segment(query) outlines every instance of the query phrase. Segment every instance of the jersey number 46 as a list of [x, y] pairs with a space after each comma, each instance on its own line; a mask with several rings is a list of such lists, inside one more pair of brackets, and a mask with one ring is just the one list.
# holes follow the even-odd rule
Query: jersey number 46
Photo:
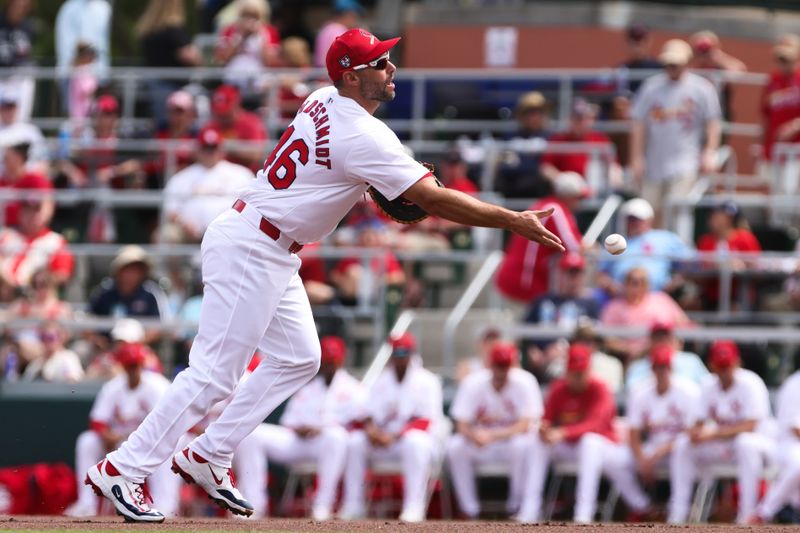
[[[303, 139], [295, 139], [285, 147], [295, 130], [294, 126], [289, 126], [265, 162], [264, 169], [267, 173], [267, 178], [270, 184], [277, 190], [281, 190], [289, 188], [296, 178], [297, 164], [298, 162], [303, 165], [307, 165], [309, 158], [309, 149], [306, 143]], [[296, 154], [296, 160], [292, 156]]]

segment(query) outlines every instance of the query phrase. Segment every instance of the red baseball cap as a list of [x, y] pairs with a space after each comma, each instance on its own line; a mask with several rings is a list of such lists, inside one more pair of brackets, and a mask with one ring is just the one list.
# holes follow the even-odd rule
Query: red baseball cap
[[392, 348], [392, 357], [405, 357], [411, 355], [416, 349], [416, 343], [415, 339], [411, 333], [407, 332], [399, 336], [392, 338], [390, 341]]
[[223, 141], [223, 138], [219, 131], [213, 128], [205, 127], [198, 132], [198, 140], [201, 147], [217, 147], [221, 145]]
[[212, 99], [212, 113], [217, 114], [226, 114], [241, 102], [241, 97], [239, 91], [235, 86], [229, 85], [222, 85], [214, 91]]
[[124, 367], [141, 366], [145, 363], [148, 353], [148, 349], [143, 345], [139, 343], [123, 343], [116, 351], [114, 355], [117, 361]]
[[656, 320], [651, 326], [650, 331], [650, 335], [661, 333], [673, 334], [674, 330], [674, 322], [667, 320]]
[[709, 363], [711, 367], [717, 369], [728, 368], [740, 362], [740, 355], [738, 347], [733, 341], [727, 340], [718, 340], [711, 345], [709, 355]]
[[491, 366], [506, 367], [506, 368], [511, 367], [514, 362], [518, 360], [519, 354], [517, 347], [514, 344], [506, 342], [497, 342], [492, 347], [489, 354], [489, 361]]
[[380, 57], [396, 45], [400, 38], [398, 37], [382, 41], [364, 29], [356, 28], [349, 30], [336, 38], [328, 50], [326, 57], [326, 65], [330, 79], [334, 82], [340, 80], [344, 72], [354, 69]]
[[321, 351], [321, 361], [324, 363], [342, 364], [346, 358], [347, 348], [345, 341], [341, 337], [335, 336], [326, 336], [320, 339]]
[[581, 343], [573, 343], [570, 347], [568, 353], [567, 370], [572, 371], [581, 372], [585, 371], [589, 368], [591, 360], [592, 350], [588, 345]]
[[671, 366], [672, 358], [674, 354], [674, 350], [673, 347], [667, 344], [657, 344], [651, 349], [650, 356], [650, 361], [652, 366]]
[[119, 103], [116, 97], [110, 94], [106, 94], [101, 96], [96, 100], [95, 105], [97, 111], [107, 113], [119, 113]]
[[559, 262], [559, 267], [564, 270], [569, 270], [584, 269], [586, 264], [585, 260], [583, 256], [577, 253], [568, 253], [563, 253]]

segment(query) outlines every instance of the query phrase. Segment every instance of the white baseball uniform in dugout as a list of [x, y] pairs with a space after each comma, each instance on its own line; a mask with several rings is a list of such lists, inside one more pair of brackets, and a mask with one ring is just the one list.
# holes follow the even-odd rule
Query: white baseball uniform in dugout
[[[353, 516], [363, 515], [365, 479], [369, 459], [401, 461], [403, 470], [403, 515], [425, 514], [425, 494], [433, 462], [441, 451], [435, 434], [442, 420], [442, 388], [440, 378], [423, 367], [419, 361], [413, 361], [409, 365], [402, 382], [398, 382], [394, 368], [386, 368], [378, 378], [367, 395], [366, 409], [371, 420], [384, 431], [401, 435], [394, 443], [384, 448], [372, 447], [363, 431], [351, 432], [344, 481], [344, 491], [343, 514]], [[407, 425], [415, 419], [428, 420], [429, 424], [427, 430], [415, 429], [406, 430]]]
[[737, 522], [742, 524], [754, 514], [758, 498], [758, 488], [765, 459], [774, 455], [775, 441], [767, 430], [770, 420], [769, 393], [762, 379], [756, 373], [739, 367], [735, 371], [732, 385], [724, 391], [718, 377], [714, 376], [702, 388], [699, 419], [722, 427], [754, 419], [757, 423], [756, 431], [741, 433], [731, 439], [717, 439], [693, 445], [687, 435], [682, 435], [675, 441], [671, 461], [671, 472], [673, 503], [668, 519], [672, 523], [686, 522], [693, 485], [699, 468], [708, 463], [737, 464], [740, 495]]
[[[510, 368], [507, 380], [500, 392], [492, 385], [492, 372], [483, 368], [466, 377], [457, 390], [450, 412], [451, 416], [458, 422], [464, 422], [475, 427], [488, 428], [509, 427], [524, 418], [535, 423], [543, 414], [543, 401], [538, 383], [533, 375], [519, 368]], [[452, 481], [461, 510], [468, 516], [475, 517], [480, 513], [480, 507], [475, 484], [475, 468], [477, 464], [494, 463], [508, 463], [510, 472], [507, 511], [512, 513], [518, 510], [522, 495], [522, 479], [527, 457], [531, 450], [531, 431], [503, 440], [495, 441], [481, 448], [460, 434], [452, 435], [447, 450]]]
[[[233, 465], [237, 475], [239, 487], [249, 498], [255, 509], [254, 517], [263, 516], [267, 511], [266, 473], [268, 460], [289, 464], [301, 461], [316, 461], [318, 486], [313, 506], [315, 518], [320, 519], [329, 515], [336, 499], [336, 491], [344, 469], [348, 442], [347, 425], [358, 417], [363, 399], [361, 383], [341, 368], [336, 373], [329, 387], [322, 376], [317, 376], [299, 390], [289, 401], [278, 425], [262, 424], [243, 440], [236, 452]], [[302, 438], [295, 432], [294, 428], [313, 428], [319, 431], [314, 437]]]
[[[90, 412], [90, 429], [81, 433], [76, 441], [76, 471], [78, 479], [78, 500], [73, 506], [75, 516], [84, 516], [96, 514], [97, 506], [96, 496], [90, 487], [83, 484], [86, 470], [99, 461], [107, 451], [99, 433], [94, 429], [107, 428], [124, 439], [134, 431], [154, 407], [169, 386], [169, 381], [161, 375], [150, 371], [142, 371], [141, 381], [135, 389], [130, 389], [127, 375], [122, 374], [105, 383], [98, 393]], [[166, 515], [176, 515], [178, 510], [180, 480], [169, 471], [170, 462], [166, 461], [148, 477], [148, 482], [154, 501]]]

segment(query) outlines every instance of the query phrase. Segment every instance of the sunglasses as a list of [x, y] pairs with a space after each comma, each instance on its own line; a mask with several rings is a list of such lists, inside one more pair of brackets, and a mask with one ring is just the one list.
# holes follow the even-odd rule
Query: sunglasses
[[355, 71], [364, 69], [369, 68], [379, 71], [385, 70], [388, 66], [389, 60], [389, 55], [385, 54], [379, 58], [372, 61], [370, 61], [365, 64], [357, 65], [351, 69]]

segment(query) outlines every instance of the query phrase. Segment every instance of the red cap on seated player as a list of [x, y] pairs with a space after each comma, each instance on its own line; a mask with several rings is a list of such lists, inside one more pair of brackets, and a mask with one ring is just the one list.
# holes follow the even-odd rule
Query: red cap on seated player
[[589, 368], [591, 360], [592, 350], [588, 345], [581, 343], [574, 343], [569, 347], [567, 366], [568, 371], [582, 372], [587, 370]]
[[148, 349], [140, 343], [122, 343], [122, 345], [118, 348], [114, 354], [115, 358], [123, 367], [142, 366], [145, 364], [148, 354]]
[[652, 366], [671, 366], [671, 364], [674, 353], [673, 347], [667, 344], [658, 344], [653, 347], [650, 353], [650, 361]]
[[491, 348], [489, 356], [489, 361], [491, 366], [510, 368], [516, 360], [517, 361], [519, 357], [519, 353], [517, 348], [514, 344], [506, 342], [497, 342]]
[[339, 365], [344, 363], [347, 352], [347, 347], [345, 342], [341, 337], [335, 336], [326, 336], [320, 339], [321, 351], [321, 363], [331, 363]]
[[392, 356], [397, 357], [404, 357], [413, 354], [416, 350], [416, 343], [415, 339], [411, 333], [405, 332], [407, 333], [391, 338], [390, 341], [392, 348]]
[[369, 62], [379, 58], [397, 44], [399, 37], [382, 41], [364, 29], [354, 28], [337, 37], [331, 45], [326, 56], [326, 63], [328, 74], [331, 80], [335, 82], [342, 78], [343, 73], [356, 67], [365, 65]]
[[727, 340], [718, 340], [713, 343], [710, 348], [709, 359], [709, 364], [712, 368], [719, 369], [727, 368], [740, 364], [740, 356], [738, 347], [733, 341]]

